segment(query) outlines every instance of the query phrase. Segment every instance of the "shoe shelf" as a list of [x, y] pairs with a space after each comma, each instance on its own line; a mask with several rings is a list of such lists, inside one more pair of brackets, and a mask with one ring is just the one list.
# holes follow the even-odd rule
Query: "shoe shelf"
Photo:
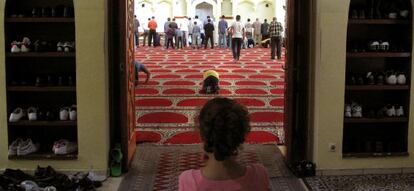
[[74, 18], [37, 18], [27, 18], [23, 17], [21, 18], [6, 18], [5, 21], [7, 23], [73, 23], [75, 22]]
[[378, 153], [375, 152], [371, 153], [344, 153], [342, 154], [343, 158], [366, 158], [373, 157], [371, 158], [378, 157], [396, 157], [409, 156], [409, 153], [407, 152], [386, 152]]
[[33, 153], [35, 154], [23, 155], [18, 155], [8, 156], [8, 159], [11, 160], [75, 160], [78, 158], [77, 154], [55, 155], [57, 154], [49, 153]]
[[400, 25], [406, 25], [410, 24], [410, 21], [405, 19], [349, 19], [348, 22], [348, 24], [360, 24], [377, 25], [395, 25], [393, 24]]
[[10, 58], [17, 58], [22, 57], [29, 58], [27, 57], [34, 58], [54, 58], [58, 57], [63, 58], [75, 58], [75, 52], [29, 52], [25, 53], [7, 53], [6, 56]]
[[[16, 147], [25, 147], [19, 144], [19, 140], [29, 140], [41, 147], [34, 150], [30, 150], [31, 154], [27, 155], [10, 155], [9, 160], [73, 160], [78, 158], [76, 151], [66, 155], [56, 155], [52, 149], [55, 143], [61, 140], [67, 140], [78, 144], [78, 131], [76, 118], [78, 113], [71, 114], [68, 109], [66, 114], [61, 110], [69, 107], [75, 111], [77, 98], [76, 85], [76, 58], [74, 6], [73, 0], [56, 1], [52, 0], [31, 1], [23, 0], [10, 0], [5, 3], [4, 33], [5, 37], [5, 68], [7, 87], [7, 110], [7, 117], [11, 117], [18, 108], [22, 108], [23, 117], [8, 123], [8, 137], [9, 151], [14, 148], [14, 143], [18, 144]], [[27, 119], [38, 119], [33, 122]], [[60, 121], [65, 118], [69, 120]]]
[[76, 87], [74, 86], [47, 86], [43, 87], [31, 86], [8, 86], [7, 89], [7, 91], [14, 92], [74, 92], [76, 91]]
[[77, 126], [77, 122], [75, 121], [37, 121], [21, 120], [23, 121], [15, 122], [9, 122], [9, 126], [20, 127], [25, 127], [29, 126], [34, 127], [75, 127]]
[[344, 123], [404, 123], [408, 122], [408, 118], [404, 117], [390, 117], [388, 118], [344, 118]]
[[410, 86], [406, 85], [347, 85], [346, 88], [347, 91], [374, 91], [391, 90], [410, 90]]
[[347, 58], [407, 58], [411, 57], [411, 53], [409, 52], [361, 52], [349, 53], [349, 51], [346, 55]]
[[412, 10], [408, 10], [411, 6], [411, 1], [407, 0], [395, 1], [355, 0], [351, 0], [350, 3], [347, 34], [345, 87], [343, 115], [343, 137], [342, 158], [351, 158], [388, 157], [408, 156], [409, 128], [409, 120], [411, 94], [412, 42]]

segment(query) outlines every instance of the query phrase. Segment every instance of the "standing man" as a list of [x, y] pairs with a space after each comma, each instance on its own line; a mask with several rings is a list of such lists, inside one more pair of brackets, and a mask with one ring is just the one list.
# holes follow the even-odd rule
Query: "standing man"
[[191, 19], [191, 17], [188, 17], [188, 27], [187, 25], [188, 29], [188, 35], [187, 46], [189, 46], [189, 44], [192, 44], [192, 37], [194, 24]]
[[202, 22], [196, 14], [195, 19], [194, 21], [197, 22], [197, 26], [198, 25], [200, 29], [200, 33], [201, 43], [204, 43], [205, 34], [204, 33], [204, 27], [203, 20]]
[[275, 50], [276, 48], [277, 55], [277, 59], [280, 60], [281, 58], [281, 44], [283, 28], [280, 22], [277, 22], [277, 18], [275, 16], [269, 27], [269, 32], [271, 39], [271, 59], [275, 59]]
[[153, 15], [152, 18], [150, 22], [148, 23], [149, 33], [148, 46], [151, 46], [152, 39], [154, 42], [153, 46], [155, 47], [156, 33], [157, 25], [157, 21], [156, 23], [155, 18]]
[[269, 24], [267, 23], [267, 19], [264, 19], [264, 22], [261, 26], [261, 33], [262, 37], [261, 39], [262, 43], [262, 47], [266, 47], [267, 49], [268, 45], [268, 41], [265, 43], [263, 43], [263, 41], [269, 38], [270, 38], [269, 35], [268, 31], [269, 27]]
[[253, 27], [250, 21], [250, 17], [249, 19], [248, 17], [247, 22], [245, 25], [245, 32], [246, 34], [244, 38], [243, 39], [243, 48], [248, 48], [248, 43], [249, 39], [253, 39]]
[[[178, 25], [175, 21], [175, 18], [173, 18], [172, 21], [169, 26], [171, 28], [175, 31], [174, 32], [178, 29]], [[176, 33], [174, 33], [174, 37], [173, 40], [174, 38], [174, 43], [178, 42], [177, 41], [177, 37]]]
[[222, 15], [221, 20], [220, 20], [218, 25], [219, 29], [219, 46], [222, 47], [226, 48], [226, 43], [227, 45], [226, 38], [226, 34], [228, 26], [228, 24], [226, 20], [225, 21], [225, 17], [226, 16]]
[[188, 46], [188, 31], [189, 33], [188, 25], [189, 23], [187, 19], [182, 19], [180, 23], [179, 29], [182, 31], [183, 35], [183, 46]]
[[205, 45], [205, 49], [207, 49], [208, 42], [210, 39], [211, 49], [215, 48], [214, 47], [214, 40], [213, 38], [214, 26], [211, 22], [211, 19], [209, 19], [208, 18], [207, 23], [204, 27], [206, 36]]
[[143, 35], [143, 46], [145, 46], [147, 39], [149, 35], [149, 31], [148, 24], [149, 23], [151, 19], [149, 17], [147, 23], [143, 23], [142, 27], [144, 32]]
[[257, 17], [256, 20], [253, 24], [254, 32], [254, 41], [255, 45], [259, 45], [260, 41], [261, 37], [260, 39], [261, 33], [261, 23]]
[[167, 18], [167, 20], [164, 24], [164, 45], [166, 49], [167, 46], [167, 33], [170, 27], [171, 19], [169, 18]]
[[138, 20], [136, 15], [134, 15], [134, 32], [135, 40], [135, 44], [138, 49], [139, 46], [139, 30], [140, 24]]
[[194, 50], [197, 46], [197, 49], [199, 49], [200, 37], [201, 30], [198, 23], [197, 22], [196, 20], [194, 23], [192, 34], [192, 46]]
[[232, 50], [234, 61], [235, 62], [239, 60], [240, 58], [240, 54], [241, 46], [242, 42], [245, 37], [245, 30], [244, 26], [241, 22], [240, 19], [241, 19], [240, 15], [237, 15], [236, 17], [236, 21], [231, 25], [232, 39]]

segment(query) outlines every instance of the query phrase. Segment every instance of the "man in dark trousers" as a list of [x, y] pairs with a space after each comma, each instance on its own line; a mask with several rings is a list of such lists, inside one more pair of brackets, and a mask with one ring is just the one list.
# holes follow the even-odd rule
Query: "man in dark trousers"
[[281, 58], [281, 45], [283, 28], [280, 22], [277, 22], [277, 20], [275, 16], [269, 27], [269, 33], [271, 40], [271, 59], [275, 59], [275, 50], [276, 48], [277, 55], [277, 59], [280, 60]]
[[267, 43], [269, 42], [264, 40], [270, 39], [269, 38], [269, 32], [268, 34], [269, 24], [267, 23], [267, 19], [264, 19], [264, 23], [261, 24], [261, 35], [262, 47], [263, 47], [267, 48], [269, 43]]
[[157, 22], [156, 23], [155, 18], [153, 15], [151, 21], [150, 20], [148, 24], [149, 32], [148, 46], [151, 46], [152, 42], [153, 40], [154, 42], [153, 46], [155, 47], [156, 45], [155, 40], [156, 36]]
[[140, 26], [140, 24], [138, 20], [136, 15], [134, 15], [134, 30], [135, 44], [138, 49], [139, 45], [139, 30], [138, 30]]
[[204, 28], [206, 37], [205, 44], [205, 49], [207, 49], [208, 42], [210, 39], [211, 49], [215, 48], [214, 47], [214, 40], [213, 38], [214, 26], [211, 22], [211, 19], [208, 19], [207, 24], [205, 24]]

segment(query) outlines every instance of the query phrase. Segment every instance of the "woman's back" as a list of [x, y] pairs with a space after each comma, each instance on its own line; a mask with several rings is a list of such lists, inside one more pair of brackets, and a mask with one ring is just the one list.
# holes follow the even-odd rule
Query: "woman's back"
[[259, 191], [269, 191], [269, 181], [267, 172], [265, 168], [260, 164], [253, 164], [246, 166], [246, 170], [244, 175], [238, 178], [225, 180], [209, 180], [203, 176], [200, 169], [196, 170], [188, 170], [182, 173], [179, 178], [179, 191], [207, 191], [211, 190], [218, 191], [252, 191], [250, 190]]

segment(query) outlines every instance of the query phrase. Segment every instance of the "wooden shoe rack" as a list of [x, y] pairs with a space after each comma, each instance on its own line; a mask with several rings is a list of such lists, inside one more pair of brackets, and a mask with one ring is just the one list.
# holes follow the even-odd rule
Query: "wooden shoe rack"
[[[75, 47], [71, 46], [68, 52], [57, 50], [57, 42], [75, 42], [75, 25], [73, 0], [8, 0], [6, 3], [5, 26], [6, 75], [7, 87], [7, 119], [14, 109], [19, 107], [26, 110], [30, 107], [39, 108], [38, 113], [39, 120], [29, 121], [27, 117], [15, 122], [8, 122], [8, 141], [10, 145], [16, 138], [31, 139], [40, 146], [39, 151], [28, 155], [15, 155], [9, 156], [9, 160], [40, 160], [44, 159], [53, 160], [66, 160], [77, 159], [77, 152], [65, 155], [55, 155], [52, 150], [53, 142], [63, 139], [77, 142], [77, 120], [59, 120], [59, 108], [75, 106], [77, 101], [76, 86], [76, 60]], [[12, 41], [22, 41], [23, 37], [28, 37], [31, 43], [29, 52], [11, 53], [11, 47]], [[35, 48], [35, 43], [38, 39], [41, 45]], [[46, 115], [48, 113], [53, 115]]]
[[[343, 153], [343, 158], [354, 157], [376, 157], [407, 156], [409, 114], [411, 78], [412, 25], [411, 10], [411, 5], [409, 0], [395, 2], [391, 1], [359, 0], [351, 0], [348, 24], [346, 66], [345, 104], [352, 108], [353, 103], [362, 107], [362, 117], [354, 117], [351, 109], [351, 116], [345, 116], [346, 108], [344, 108]], [[404, 74], [406, 78], [406, 83], [394, 84], [387, 83], [387, 77], [397, 72]], [[395, 116], [387, 116], [387, 109], [393, 106], [398, 107], [402, 106], [405, 115]], [[386, 42], [383, 46], [375, 46], [375, 40], [379, 43]], [[407, 16], [403, 16], [409, 11]]]

